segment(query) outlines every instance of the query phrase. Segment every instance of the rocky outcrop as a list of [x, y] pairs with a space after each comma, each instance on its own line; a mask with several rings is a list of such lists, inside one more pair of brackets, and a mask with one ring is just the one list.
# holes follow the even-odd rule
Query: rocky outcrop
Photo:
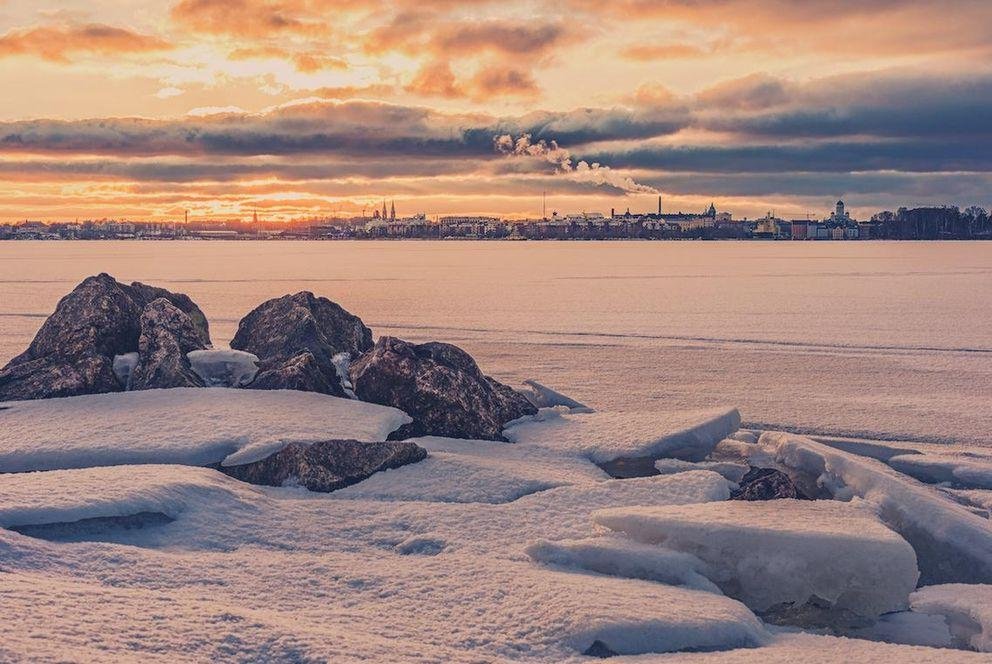
[[133, 299], [139, 304], [142, 309], [158, 298], [164, 298], [189, 317], [192, 324], [197, 333], [204, 348], [211, 345], [208, 322], [204, 313], [188, 296], [182, 293], [174, 293], [162, 288], [149, 285], [138, 282], [132, 282], [130, 289]]
[[520, 394], [483, 374], [471, 356], [456, 346], [435, 342], [416, 345], [393, 337], [379, 338], [374, 348], [350, 365], [350, 375], [356, 396], [362, 400], [398, 408], [408, 413], [414, 421], [395, 432], [390, 438], [398, 439], [415, 436], [433, 435], [461, 438], [501, 440], [504, 423], [526, 415], [535, 414], [538, 410]]
[[[107, 274], [100, 274], [86, 279], [59, 301], [55, 311], [44, 323], [27, 350], [15, 358], [0, 371], [0, 401], [50, 398], [118, 391], [125, 389], [113, 369], [114, 357], [137, 351], [141, 332], [140, 318], [151, 294], [162, 293], [179, 308], [188, 308], [199, 317], [204, 316], [188, 297], [137, 283], [130, 286], [120, 283]], [[208, 343], [209, 339], [204, 320], [204, 325], [197, 329], [203, 343]]]
[[201, 334], [189, 316], [164, 297], [154, 300], [145, 307], [140, 318], [140, 333], [138, 347], [138, 361], [130, 375], [130, 388], [134, 390], [186, 387], [201, 387], [205, 384], [192, 368], [186, 353], [205, 348]]
[[762, 501], [781, 499], [809, 499], [796, 486], [787, 474], [772, 468], [762, 468], [752, 467], [744, 476], [739, 484], [739, 488], [731, 493], [731, 500]]
[[231, 344], [232, 348], [252, 353], [259, 358], [259, 371], [254, 381], [247, 387], [254, 389], [290, 389], [319, 392], [339, 396], [347, 396], [334, 360], [335, 356], [344, 353], [356, 357], [372, 347], [372, 332], [359, 318], [328, 299], [314, 296], [312, 292], [305, 291], [266, 301], [243, 318]]
[[380, 471], [395, 468], [422, 460], [427, 456], [426, 450], [411, 442], [362, 442], [355, 440], [329, 440], [310, 444], [302, 443], [290, 443], [281, 450], [260, 461], [237, 466], [221, 467], [221, 471], [237, 479], [254, 484], [273, 486], [301, 486], [316, 492], [331, 492], [359, 482]]

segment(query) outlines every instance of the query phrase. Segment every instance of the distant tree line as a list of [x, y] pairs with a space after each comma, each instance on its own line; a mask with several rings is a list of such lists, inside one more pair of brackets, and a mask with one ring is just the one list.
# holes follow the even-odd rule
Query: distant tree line
[[882, 239], [919, 239], [923, 240], [992, 238], [992, 224], [988, 211], [978, 206], [972, 206], [962, 210], [955, 206], [942, 207], [900, 208], [895, 212], [885, 210], [873, 216], [872, 221], [875, 226], [872, 231], [873, 236]]

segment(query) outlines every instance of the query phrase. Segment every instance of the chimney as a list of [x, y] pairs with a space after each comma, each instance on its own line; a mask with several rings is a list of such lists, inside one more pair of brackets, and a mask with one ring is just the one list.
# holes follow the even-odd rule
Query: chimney
[[659, 194], [658, 199], [658, 215], [660, 216], [662, 213], [662, 206], [661, 197]]

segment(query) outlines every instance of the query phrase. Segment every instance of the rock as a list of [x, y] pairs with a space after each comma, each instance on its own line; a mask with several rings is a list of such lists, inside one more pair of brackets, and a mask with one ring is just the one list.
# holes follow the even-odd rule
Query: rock
[[502, 431], [506, 423], [523, 416], [536, 414], [537, 409], [520, 394], [483, 374], [471, 356], [456, 346], [435, 342], [416, 345], [393, 337], [381, 337], [371, 351], [362, 356], [350, 366], [350, 375], [356, 397], [362, 400], [398, 408], [409, 414], [414, 421], [395, 432], [391, 437], [396, 439], [430, 435], [469, 439], [503, 440]]
[[306, 291], [266, 301], [243, 318], [231, 344], [231, 348], [252, 353], [259, 358], [259, 373], [249, 387], [255, 389], [293, 389], [320, 392], [337, 396], [347, 396], [334, 361], [335, 356], [345, 352], [354, 358], [372, 347], [372, 333], [357, 316], [351, 314], [335, 303]]
[[307, 350], [286, 360], [271, 361], [260, 363], [262, 367], [253, 380], [245, 386], [251, 389], [274, 390], [284, 389], [315, 392], [342, 397], [346, 396], [339, 380], [329, 378], [325, 369], [321, 367], [314, 355]]
[[399, 467], [427, 458], [427, 451], [412, 442], [362, 442], [355, 440], [329, 440], [310, 444], [300, 443], [290, 443], [278, 452], [260, 461], [236, 466], [220, 467], [221, 471], [237, 479], [254, 484], [273, 486], [301, 486], [316, 492], [331, 492], [359, 482], [380, 471]]
[[203, 387], [205, 382], [194, 372], [187, 356], [189, 352], [204, 349], [201, 333], [188, 315], [163, 297], [154, 300], [144, 308], [140, 320], [140, 334], [138, 346], [138, 361], [130, 375], [130, 388], [135, 390], [183, 387]]
[[[124, 385], [114, 372], [114, 357], [137, 352], [140, 333], [140, 317], [152, 294], [162, 293], [180, 309], [187, 308], [202, 318], [202, 313], [187, 296], [136, 283], [128, 287], [104, 273], [87, 278], [60, 300], [54, 312], [45, 322], [26, 351], [14, 359], [0, 371], [0, 401], [51, 398], [119, 391], [124, 390]], [[202, 339], [206, 332], [205, 321], [200, 333], [202, 343], [209, 343], [209, 337]]]
[[211, 343], [209, 332], [209, 325], [205, 315], [199, 307], [186, 295], [182, 293], [173, 293], [165, 289], [137, 282], [132, 282], [130, 289], [133, 298], [142, 309], [156, 299], [164, 298], [189, 317], [199, 337], [203, 347], [209, 347]]
[[773, 468], [759, 468], [753, 467], [744, 475], [739, 484], [739, 488], [731, 492], [731, 500], [758, 501], [763, 501], [779, 499], [810, 499], [796, 487], [787, 474]]

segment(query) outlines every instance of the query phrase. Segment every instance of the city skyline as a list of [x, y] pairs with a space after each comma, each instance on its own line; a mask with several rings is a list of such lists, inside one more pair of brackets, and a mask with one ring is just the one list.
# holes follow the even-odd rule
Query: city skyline
[[627, 0], [604, 7], [586, 0], [496, 3], [489, 0], [365, 3], [354, 0], [207, 0], [32, 3], [0, 2], [0, 84], [8, 94], [0, 115], [0, 222], [110, 217], [167, 221], [189, 214], [202, 219], [247, 218], [256, 211], [267, 219], [358, 215], [387, 198], [403, 209], [519, 218], [541, 216], [544, 192], [557, 210], [651, 209], [647, 202], [661, 193], [668, 211], [705, 209], [711, 202], [742, 217], [821, 215], [840, 196], [861, 219], [880, 209], [944, 204], [988, 206], [991, 180], [987, 110], [992, 94], [989, 40], [983, 31], [992, 10], [985, 2], [957, 0], [948, 11], [924, 2], [708, 2]]

